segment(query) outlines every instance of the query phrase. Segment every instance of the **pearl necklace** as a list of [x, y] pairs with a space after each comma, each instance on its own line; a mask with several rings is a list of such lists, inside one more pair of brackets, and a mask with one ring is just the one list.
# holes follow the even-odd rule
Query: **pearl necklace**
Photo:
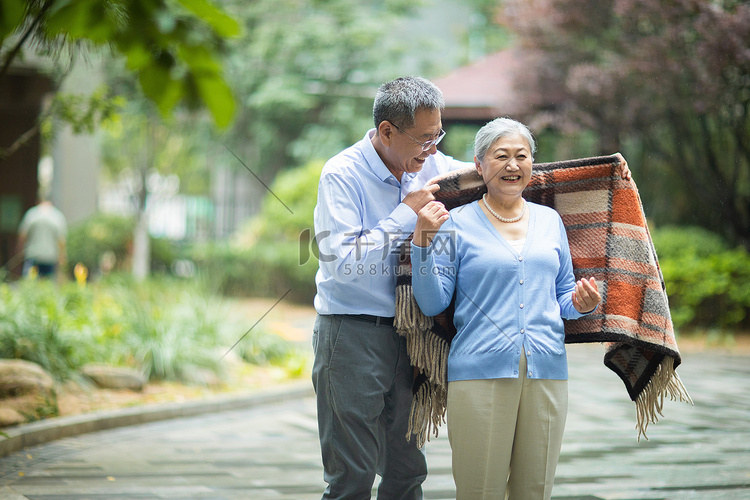
[[489, 212], [495, 217], [502, 222], [507, 223], [512, 223], [520, 221], [523, 217], [525, 213], [526, 208], [526, 204], [525, 199], [521, 198], [523, 202], [522, 212], [518, 216], [511, 218], [505, 218], [496, 213], [488, 204], [486, 201], [486, 192], [482, 198], [483, 203]]

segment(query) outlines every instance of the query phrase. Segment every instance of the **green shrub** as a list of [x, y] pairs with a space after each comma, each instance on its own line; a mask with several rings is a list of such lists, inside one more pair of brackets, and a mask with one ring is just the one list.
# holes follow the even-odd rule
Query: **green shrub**
[[[317, 199], [318, 184], [324, 161], [313, 161], [304, 166], [284, 171], [277, 176], [270, 187], [270, 191], [264, 198], [261, 214], [246, 230], [251, 238], [277, 242], [291, 241], [296, 243], [301, 231], [313, 228], [313, 214]], [[240, 241], [244, 235], [239, 235]]]
[[171, 273], [172, 265], [175, 260], [180, 256], [180, 251], [177, 245], [167, 238], [159, 238], [151, 237], [150, 241], [151, 259], [150, 268], [153, 273], [164, 274]]
[[217, 289], [229, 295], [260, 296], [277, 298], [289, 291], [288, 298], [305, 303], [311, 303], [315, 293], [314, 277], [318, 267], [313, 232], [313, 213], [317, 198], [317, 186], [323, 162], [312, 162], [305, 166], [283, 172], [276, 178], [264, 200], [261, 213], [247, 224], [233, 239], [231, 244], [213, 245], [195, 249], [192, 256], [200, 271]]
[[[89, 269], [90, 275], [100, 269], [103, 256], [108, 254], [114, 257], [114, 271], [129, 271], [130, 259], [135, 222], [133, 218], [110, 214], [98, 213], [70, 227], [67, 244], [68, 266], [71, 272], [76, 263], [81, 263]], [[164, 238], [151, 238], [151, 270], [159, 272], [168, 272], [178, 253], [176, 245]]]
[[75, 286], [67, 286], [61, 294], [50, 280], [23, 280], [11, 286], [7, 284], [0, 285], [0, 357], [25, 359], [39, 364], [54, 377], [59, 380], [70, 378], [82, 364], [97, 357], [96, 349], [92, 347], [91, 337], [92, 331], [92, 323], [86, 312], [92, 296]]
[[74, 265], [79, 262], [86, 266], [92, 272], [99, 268], [101, 258], [106, 253], [110, 252], [115, 258], [115, 269], [123, 269], [128, 259], [134, 227], [133, 218], [107, 214], [96, 214], [79, 223], [71, 226], [68, 237], [67, 248], [69, 266], [71, 270]]
[[[99, 362], [139, 369], [152, 380], [176, 380], [188, 382], [200, 382], [207, 371], [221, 375], [221, 357], [236, 339], [239, 326], [229, 323], [222, 304], [207, 292], [204, 284], [165, 277], [137, 283], [128, 275], [114, 274], [96, 283], [82, 287], [70, 282], [59, 288], [47, 280], [22, 280], [13, 284], [0, 284], [0, 357], [25, 359], [40, 364], [60, 381], [76, 376], [78, 369], [86, 363]], [[292, 349], [276, 338], [257, 330], [252, 337], [253, 362], [275, 361], [285, 355], [292, 357]]]
[[218, 304], [194, 284], [167, 278], [152, 279], [145, 283], [136, 283], [128, 276], [113, 276], [106, 281], [106, 291], [95, 311], [100, 323], [108, 322], [108, 328], [97, 340], [108, 347], [106, 361], [113, 364], [137, 366], [151, 380], [170, 380], [193, 381], [193, 374], [203, 369], [218, 372], [220, 355], [217, 354], [224, 342], [218, 330], [222, 319]]
[[299, 258], [300, 251], [297, 243], [275, 243], [277, 244], [258, 243], [248, 249], [242, 249], [221, 245], [205, 247], [194, 253], [193, 258], [199, 270], [200, 276], [211, 284], [211, 288], [229, 296], [249, 296], [278, 298], [288, 293], [286, 298], [301, 303], [311, 303], [315, 293], [314, 277], [318, 267], [316, 258], [312, 257], [304, 263], [300, 263]]
[[747, 328], [750, 324], [750, 254], [742, 248], [732, 249], [718, 236], [705, 230], [691, 227], [671, 227], [652, 231], [652, 235], [667, 289], [674, 326], [737, 328]]
[[700, 227], [684, 226], [665, 226], [652, 231], [652, 237], [659, 259], [674, 259], [691, 255], [702, 258], [722, 252], [729, 248], [726, 242], [718, 235]]

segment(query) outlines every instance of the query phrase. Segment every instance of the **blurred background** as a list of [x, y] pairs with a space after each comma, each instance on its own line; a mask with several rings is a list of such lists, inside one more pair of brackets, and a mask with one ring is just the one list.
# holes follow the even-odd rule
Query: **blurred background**
[[[174, 383], [217, 388], [246, 383], [236, 377], [266, 366], [277, 371], [261, 382], [305, 376], [310, 356], [305, 334], [296, 334], [288, 321], [310, 317], [317, 263], [312, 221], [320, 171], [326, 159], [361, 138], [372, 125], [372, 100], [379, 83], [411, 73], [432, 79], [445, 93], [444, 129], [449, 132], [439, 148], [458, 159], [472, 161], [473, 136], [481, 125], [500, 115], [527, 122], [539, 141], [538, 162], [623, 153], [637, 183], [665, 278], [678, 339], [693, 336], [731, 349], [750, 328], [750, 4], [732, 0], [460, 0], [172, 0], [1, 0], [0, 13], [0, 358], [29, 361], [43, 368], [57, 385], [90, 387], [100, 366], [129, 368], [143, 383]], [[50, 200], [67, 219], [64, 258], [53, 281], [24, 272], [18, 228], [24, 215], [41, 198]], [[57, 392], [19, 405], [25, 421], [61, 413]], [[275, 330], [258, 320], [273, 309], [286, 323]], [[0, 385], [0, 397], [22, 397], [23, 391]]]

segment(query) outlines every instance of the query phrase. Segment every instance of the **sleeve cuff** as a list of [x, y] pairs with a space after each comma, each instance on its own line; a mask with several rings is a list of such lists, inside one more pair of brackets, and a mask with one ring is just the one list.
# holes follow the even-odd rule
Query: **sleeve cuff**
[[424, 262], [428, 259], [429, 253], [431, 246], [423, 247], [416, 245], [413, 240], [411, 243], [411, 253], [413, 261]]
[[417, 214], [407, 205], [402, 202], [391, 212], [390, 216], [397, 224], [406, 235], [413, 233], [417, 219]]

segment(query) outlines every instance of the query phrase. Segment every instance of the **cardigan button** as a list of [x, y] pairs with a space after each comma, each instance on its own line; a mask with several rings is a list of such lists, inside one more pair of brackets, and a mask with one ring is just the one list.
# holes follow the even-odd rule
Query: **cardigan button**
[[523, 308], [524, 306], [524, 305], [522, 302], [520, 305], [520, 308]]

